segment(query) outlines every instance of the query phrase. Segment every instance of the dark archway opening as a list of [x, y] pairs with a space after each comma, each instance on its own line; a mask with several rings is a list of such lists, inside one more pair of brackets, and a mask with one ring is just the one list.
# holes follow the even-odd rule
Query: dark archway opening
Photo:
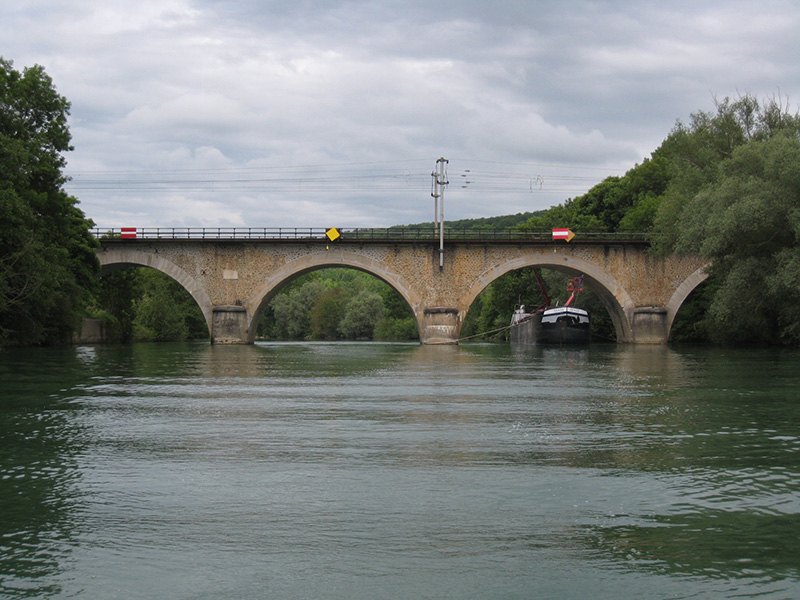
[[688, 343], [693, 344], [710, 342], [713, 337], [710, 331], [705, 317], [712, 300], [716, 287], [712, 280], [708, 279], [693, 290], [679, 308], [671, 327], [669, 334], [669, 343]]
[[364, 340], [403, 341], [419, 339], [416, 320], [411, 309], [401, 295], [392, 287], [372, 274], [352, 268], [323, 268], [302, 274], [285, 283], [263, 308], [257, 327], [257, 339], [268, 340]]
[[105, 321], [106, 342], [119, 343], [155, 341], [209, 340], [208, 326], [201, 310], [189, 292], [169, 276], [155, 269], [130, 265], [116, 265], [105, 269], [93, 302], [90, 307], [90, 316]]
[[[534, 272], [535, 268], [539, 270], [552, 305], [564, 305], [571, 293], [567, 288], [568, 280], [577, 274], [573, 272], [567, 273], [555, 269], [536, 267], [526, 267], [505, 274], [494, 281], [481, 292], [470, 307], [461, 330], [461, 338], [469, 338], [478, 340], [507, 341], [509, 337], [508, 326], [515, 308], [522, 305], [532, 309], [544, 304], [544, 298]], [[598, 341], [616, 341], [617, 336], [613, 322], [605, 306], [599, 297], [588, 284], [584, 284], [584, 291], [577, 294], [573, 305], [588, 310], [592, 318], [592, 338]]]

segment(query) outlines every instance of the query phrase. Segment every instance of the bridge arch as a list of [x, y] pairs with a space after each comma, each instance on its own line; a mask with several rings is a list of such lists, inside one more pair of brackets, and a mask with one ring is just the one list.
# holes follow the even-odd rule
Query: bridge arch
[[294, 279], [308, 272], [326, 268], [350, 268], [366, 272], [383, 281], [398, 292], [413, 311], [419, 323], [416, 307], [421, 301], [401, 276], [388, 270], [383, 262], [358, 253], [339, 250], [334, 250], [321, 253], [307, 255], [288, 262], [272, 272], [258, 288], [246, 306], [249, 317], [248, 330], [248, 343], [254, 343], [258, 321], [265, 308], [276, 294], [287, 284]]
[[707, 271], [710, 266], [710, 262], [695, 271], [681, 283], [672, 295], [666, 306], [666, 331], [668, 340], [671, 328], [679, 310], [691, 292], [707, 279], [709, 275]]
[[212, 329], [213, 304], [204, 287], [182, 269], [173, 263], [156, 254], [127, 248], [123, 249], [111, 248], [98, 253], [98, 257], [101, 268], [101, 275], [130, 266], [141, 266], [154, 268], [175, 280], [195, 299], [203, 314], [210, 333]]
[[480, 292], [491, 283], [507, 273], [526, 267], [539, 267], [550, 268], [574, 275], [583, 275], [585, 281], [593, 290], [609, 313], [619, 342], [634, 341], [630, 318], [636, 306], [629, 293], [602, 268], [574, 256], [544, 253], [542, 252], [520, 257], [488, 268], [477, 278], [464, 298], [463, 315], [467, 312]]

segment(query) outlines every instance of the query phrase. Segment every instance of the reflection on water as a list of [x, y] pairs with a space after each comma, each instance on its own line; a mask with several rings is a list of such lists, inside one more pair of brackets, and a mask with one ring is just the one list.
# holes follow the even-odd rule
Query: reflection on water
[[742, 580], [768, 584], [775, 590], [798, 589], [785, 581], [800, 578], [799, 556], [800, 540], [796, 534], [800, 529], [799, 515], [761, 514], [757, 511], [732, 511], [720, 509], [709, 509], [704, 511], [673, 515], [660, 515], [636, 524], [601, 527], [587, 527], [586, 531], [578, 533], [589, 546], [633, 569], [649, 570], [661, 574], [705, 577], [715, 579], [735, 580], [731, 585], [730, 590], [741, 589]]
[[279, 597], [373, 598], [800, 597], [800, 405], [797, 399], [797, 352], [596, 345], [586, 348], [511, 348], [502, 345], [420, 346], [415, 344], [261, 343], [251, 346], [169, 344], [13, 350], [0, 353], [0, 594], [5, 598], [222, 598]]

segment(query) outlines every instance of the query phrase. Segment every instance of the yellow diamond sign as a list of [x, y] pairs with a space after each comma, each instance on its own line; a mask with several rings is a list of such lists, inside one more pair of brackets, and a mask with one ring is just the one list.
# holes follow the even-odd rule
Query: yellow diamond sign
[[326, 230], [326, 235], [331, 242], [335, 241], [337, 239], [341, 236], [337, 228], [330, 228]]

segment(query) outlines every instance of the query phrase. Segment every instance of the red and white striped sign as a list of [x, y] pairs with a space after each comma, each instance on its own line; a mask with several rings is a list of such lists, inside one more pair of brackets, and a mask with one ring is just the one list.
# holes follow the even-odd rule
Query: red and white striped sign
[[552, 231], [552, 236], [553, 240], [560, 240], [562, 239], [568, 242], [573, 239], [575, 235], [570, 229], [566, 228], [554, 228]]
[[137, 236], [137, 228], [133, 227], [121, 227], [121, 233], [120, 237], [123, 239], [135, 239]]

